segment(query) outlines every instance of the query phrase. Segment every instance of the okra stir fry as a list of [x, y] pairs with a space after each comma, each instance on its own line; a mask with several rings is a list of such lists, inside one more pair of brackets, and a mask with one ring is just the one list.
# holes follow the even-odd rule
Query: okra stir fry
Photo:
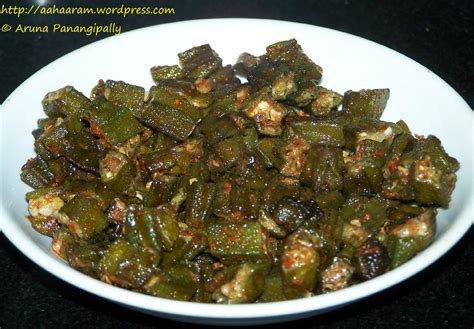
[[347, 91], [343, 95], [321, 86], [322, 69], [305, 54], [295, 39], [269, 45], [262, 57], [243, 53], [235, 65], [224, 66], [220, 57], [209, 45], [198, 46], [178, 54], [179, 65], [151, 67], [154, 84], [149, 90], [122, 81], [100, 80], [88, 97], [70, 86], [48, 93], [42, 102], [46, 118], [40, 119], [34, 132], [36, 157], [28, 160], [21, 170], [21, 179], [35, 189], [26, 195], [32, 227], [42, 234], [52, 237], [52, 252], [81, 272], [110, 284], [150, 295], [179, 300], [209, 303], [257, 303], [287, 300], [332, 292], [378, 276], [406, 262], [428, 246], [435, 237], [437, 207], [448, 208], [460, 163], [447, 154], [436, 136], [415, 136], [403, 121], [393, 123], [380, 120], [389, 96], [389, 89]]

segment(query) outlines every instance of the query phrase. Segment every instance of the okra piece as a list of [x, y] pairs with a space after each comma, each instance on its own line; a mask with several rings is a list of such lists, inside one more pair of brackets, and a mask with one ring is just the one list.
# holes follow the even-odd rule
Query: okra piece
[[126, 288], [137, 288], [143, 285], [146, 280], [150, 278], [154, 270], [153, 266], [150, 262], [149, 258], [145, 251], [136, 247], [124, 240], [119, 239], [112, 243], [104, 253], [98, 265], [98, 272], [101, 280], [107, 283]]
[[385, 202], [376, 198], [360, 197], [350, 197], [343, 206], [340, 211], [340, 215], [344, 222], [358, 227], [362, 227], [370, 232], [375, 233], [383, 226], [387, 216], [387, 206]]
[[307, 155], [300, 179], [304, 183], [312, 187], [315, 192], [319, 194], [320, 193], [330, 191], [342, 190], [343, 186], [343, 176], [344, 170], [343, 155], [343, 151], [339, 148], [320, 146], [312, 146], [307, 153]]
[[387, 248], [376, 239], [371, 238], [354, 251], [353, 260], [355, 271], [354, 276], [362, 280], [368, 280], [383, 274], [387, 270], [390, 263], [390, 259], [388, 253]]
[[389, 89], [365, 89], [367, 90], [353, 91], [348, 91], [344, 94], [343, 105], [343, 111], [349, 115], [358, 118], [369, 118], [380, 119], [381, 116], [386, 106], [390, 93]]
[[64, 180], [69, 173], [68, 172], [70, 166], [64, 158], [45, 160], [39, 156], [37, 156], [28, 160], [27, 163], [22, 166], [20, 176], [23, 182], [36, 189], [48, 186], [57, 186]]
[[108, 247], [108, 242], [102, 241], [97, 243], [77, 244], [72, 245], [68, 250], [67, 256], [69, 264], [76, 269], [86, 274], [94, 277], [98, 277], [98, 267], [101, 259]]
[[237, 124], [235, 119], [231, 115], [218, 111], [214, 111], [205, 117], [199, 126], [199, 131], [210, 144], [214, 144], [227, 138], [229, 138], [239, 133], [239, 127]]
[[338, 106], [342, 103], [343, 96], [331, 90], [319, 86], [316, 88], [317, 92], [316, 97], [311, 103], [308, 107], [309, 107], [309, 112], [316, 116], [326, 116], [331, 112], [337, 110]]
[[414, 188], [416, 202], [421, 205], [432, 205], [447, 208], [449, 204], [452, 192], [454, 188], [456, 180], [455, 172], [459, 169], [459, 163], [453, 158], [448, 155], [437, 138], [433, 136], [429, 136], [413, 150], [415, 160], [410, 169], [411, 182]]
[[344, 135], [342, 126], [337, 124], [331, 123], [314, 121], [304, 120], [295, 120], [289, 123], [291, 128], [295, 134], [308, 142], [313, 144], [326, 146], [331, 147], [343, 147], [345, 143]]
[[102, 182], [110, 189], [116, 192], [123, 192], [130, 188], [130, 185], [132, 182], [133, 177], [135, 168], [132, 164], [129, 158], [125, 155], [121, 153], [113, 151], [109, 151], [104, 158], [100, 162], [100, 174]]
[[335, 256], [329, 266], [322, 270], [320, 274], [320, 279], [321, 289], [323, 293], [339, 290], [347, 287], [350, 283], [350, 281], [354, 272], [354, 268], [351, 263], [349, 259], [339, 256]]
[[52, 237], [61, 227], [59, 223], [57, 218], [52, 216], [29, 216], [27, 217], [30, 222], [33, 229], [41, 234]]
[[166, 250], [170, 250], [179, 236], [179, 230], [177, 214], [175, 208], [170, 204], [164, 204], [154, 209], [155, 222], [155, 226], [164, 249]]
[[201, 94], [195, 89], [194, 85], [188, 82], [168, 81], [163, 81], [156, 86], [152, 86], [149, 92], [149, 102], [157, 102], [166, 107], [174, 108], [186, 115], [197, 121], [203, 118], [206, 113], [203, 109], [208, 107], [211, 102], [210, 96]]
[[269, 256], [267, 244], [268, 237], [266, 232], [257, 221], [244, 224], [237, 224], [217, 223], [209, 225], [207, 232], [211, 254], [216, 257], [224, 263], [231, 264], [248, 261], [265, 260]]
[[81, 239], [89, 239], [101, 232], [108, 226], [108, 223], [104, 213], [100, 208], [99, 203], [96, 198], [78, 195], [69, 201], [61, 208], [60, 217], [60, 222], [67, 226], [71, 233]]
[[290, 233], [294, 231], [306, 220], [310, 218], [311, 214], [310, 209], [304, 204], [301, 201], [290, 198], [282, 198], [278, 203], [274, 212], [275, 222], [287, 232]]
[[168, 269], [159, 271], [159, 273], [153, 275], [145, 284], [142, 289], [146, 293], [154, 296], [171, 299], [186, 301], [191, 300], [197, 290], [198, 286], [197, 277], [195, 273], [193, 273], [191, 269], [183, 265], [178, 265]]
[[247, 117], [254, 120], [258, 130], [262, 134], [270, 136], [277, 136], [281, 134], [281, 122], [287, 111], [283, 105], [273, 100], [264, 88], [255, 98], [254, 97], [243, 110]]
[[304, 229], [300, 229], [286, 238], [284, 249], [281, 259], [281, 265], [284, 295], [288, 299], [293, 299], [311, 295], [313, 290], [316, 286], [320, 260], [319, 255], [309, 233]]
[[224, 140], [214, 145], [212, 148], [209, 160], [208, 161], [208, 167], [211, 172], [222, 172], [227, 170], [235, 165], [245, 148], [241, 136], [235, 136]]
[[414, 218], [409, 219], [404, 223], [395, 227], [389, 231], [388, 235], [387, 246], [388, 251], [391, 261], [390, 267], [394, 268], [406, 262], [423, 250], [433, 241], [436, 231], [436, 210], [433, 208], [427, 208], [422, 214]]
[[211, 208], [214, 197], [215, 189], [215, 185], [212, 183], [204, 183], [196, 179], [191, 185], [191, 191], [186, 199], [185, 222], [188, 225], [192, 227], [204, 227], [208, 223], [210, 216], [212, 212]]
[[393, 141], [403, 130], [395, 124], [374, 119], [363, 119], [356, 124], [344, 126], [344, 135], [346, 143], [346, 147], [354, 152], [362, 140], [370, 140], [382, 143], [382, 142], [386, 141], [388, 145], [391, 145]]
[[260, 303], [270, 302], [283, 301], [286, 299], [283, 289], [283, 283], [281, 273], [278, 271], [272, 271], [265, 277], [265, 280], [263, 288], [263, 292], [257, 301]]
[[162, 80], [177, 79], [181, 79], [185, 76], [179, 65], [175, 65], [167, 66], [169, 65], [165, 65], [163, 66], [155, 66], [151, 68], [151, 73], [152, 77], [155, 82], [158, 82]]
[[163, 133], [179, 140], [183, 140], [190, 136], [197, 124], [199, 120], [196, 120], [178, 109], [165, 106], [157, 102], [152, 102], [146, 104], [137, 116], [138, 119], [146, 125]]
[[302, 172], [307, 158], [307, 154], [310, 148], [310, 144], [304, 139], [297, 136], [290, 140], [288, 144], [281, 150], [283, 162], [280, 171], [281, 174], [286, 176], [298, 178]]
[[198, 162], [203, 154], [203, 143], [201, 140], [189, 139], [173, 147], [174, 148], [143, 154], [138, 156], [138, 161], [147, 174], [152, 174], [156, 173], [163, 174], [167, 173], [170, 174], [185, 174], [193, 164]]
[[354, 154], [345, 158], [346, 174], [344, 178], [344, 191], [349, 195], [369, 195], [377, 193], [381, 191], [384, 179], [383, 174], [383, 169], [388, 151], [388, 147], [385, 142], [381, 143], [370, 139], [365, 139], [360, 142]]
[[53, 236], [52, 243], [52, 250], [54, 255], [64, 260], [67, 260], [67, 255], [69, 250], [76, 242], [72, 234], [65, 228], [60, 228], [62, 229], [57, 230]]
[[93, 91], [94, 96], [97, 97], [101, 92], [104, 97], [115, 105], [119, 107], [125, 107], [134, 114], [138, 113], [142, 108], [144, 104], [145, 94], [145, 89], [142, 87], [126, 83], [127, 82], [119, 81], [108, 80], [102, 85], [100, 81], [99, 84]]
[[158, 263], [161, 255], [161, 243], [159, 229], [157, 222], [157, 216], [155, 208], [151, 208], [135, 205], [128, 208], [125, 226], [125, 236], [126, 240], [136, 247], [141, 249], [145, 249], [150, 255], [152, 260], [156, 263]]
[[190, 229], [180, 229], [179, 236], [175, 243], [170, 251], [163, 253], [163, 258], [161, 262], [161, 266], [171, 266], [174, 264], [183, 263], [187, 263], [194, 260], [201, 254], [208, 249], [208, 240], [204, 232], [200, 230], [196, 229], [188, 228]]
[[283, 72], [278, 75], [273, 81], [272, 86], [272, 98], [276, 100], [285, 100], [286, 98], [297, 90], [297, 85], [295, 79], [295, 73], [290, 71], [291, 72]]
[[64, 117], [72, 114], [81, 117], [90, 109], [91, 102], [88, 98], [71, 86], [67, 86], [58, 90], [47, 93], [42, 102], [44, 112], [51, 118], [60, 117]]
[[211, 74], [222, 68], [222, 60], [214, 50], [207, 44], [196, 47], [194, 47], [188, 50], [178, 54], [180, 64], [182, 68], [183, 72], [186, 77], [191, 79], [206, 78]]
[[62, 156], [66, 157], [72, 163], [84, 170], [98, 173], [99, 165], [99, 160], [102, 156], [102, 152], [98, 146], [97, 142], [89, 132], [82, 124], [80, 118], [74, 115], [70, 115], [64, 119], [59, 117], [53, 126], [44, 133], [38, 141], [49, 152], [56, 158]]
[[92, 109], [89, 115], [89, 120], [92, 134], [100, 138], [113, 145], [124, 142], [130, 138], [140, 133], [144, 130], [144, 126], [135, 118], [130, 109], [121, 105], [118, 106], [108, 100], [104, 97], [99, 96], [94, 101], [92, 105]]
[[285, 144], [281, 139], [277, 138], [263, 138], [258, 140], [257, 145], [256, 143], [255, 151], [257, 155], [263, 162], [267, 168], [275, 167], [276, 168], [280, 168], [282, 165], [282, 160], [280, 156], [281, 150]]
[[234, 304], [249, 303], [255, 301], [263, 292], [266, 274], [267, 274], [270, 266], [266, 263], [247, 263], [241, 265], [237, 271], [233, 279], [220, 287], [219, 289], [219, 293], [215, 294], [217, 303], [228, 304]]
[[295, 39], [285, 41], [281, 41], [271, 45], [266, 48], [266, 54], [272, 62], [283, 62], [288, 65], [289, 68], [296, 73], [298, 80], [314, 80], [315, 82], [319, 82], [322, 76], [322, 68], [316, 64], [305, 54], [300, 46]]

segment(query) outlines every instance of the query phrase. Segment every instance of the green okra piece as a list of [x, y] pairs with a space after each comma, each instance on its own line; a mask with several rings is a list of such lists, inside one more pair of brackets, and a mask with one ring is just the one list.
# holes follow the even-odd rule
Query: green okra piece
[[175, 209], [170, 203], [164, 204], [153, 209], [155, 220], [155, 227], [164, 249], [165, 250], [170, 250], [173, 246], [176, 241], [179, 237], [179, 230], [177, 214]]
[[125, 235], [124, 234], [126, 240], [136, 247], [144, 249], [150, 254], [151, 258], [155, 263], [159, 262], [161, 254], [161, 245], [160, 234], [158, 231], [159, 228], [157, 224], [157, 216], [155, 208], [144, 207], [139, 205], [133, 205], [128, 208], [124, 229]]
[[189, 139], [169, 149], [142, 154], [138, 156], [138, 161], [147, 174], [152, 174], [157, 172], [161, 174], [165, 173], [172, 174], [185, 174], [193, 164], [198, 162], [202, 156], [204, 151], [203, 146], [203, 140]]
[[383, 187], [384, 178], [383, 175], [383, 170], [388, 152], [388, 147], [386, 142], [380, 142], [369, 139], [365, 139], [360, 142], [355, 153], [351, 156], [347, 156], [345, 160], [346, 174], [344, 178], [344, 190], [347, 194], [364, 195], [370, 195], [380, 192]]
[[320, 272], [320, 283], [321, 289], [323, 293], [339, 290], [345, 288], [350, 285], [350, 281], [352, 277], [354, 272], [354, 268], [348, 258], [341, 256], [335, 256], [327, 267]]
[[340, 215], [344, 222], [353, 225], [363, 228], [374, 234], [380, 230], [386, 220], [387, 214], [387, 204], [382, 200], [376, 198], [360, 197], [349, 197], [340, 211]]
[[249, 303], [255, 301], [263, 292], [266, 274], [267, 274], [271, 266], [267, 263], [245, 263], [239, 267], [233, 279], [221, 286], [214, 296], [217, 303], [226, 304], [234, 304]]
[[345, 143], [344, 135], [342, 126], [334, 123], [320, 122], [316, 121], [304, 120], [299, 120], [290, 122], [290, 126], [294, 132], [294, 134], [304, 139], [308, 142], [313, 144], [320, 145], [335, 147], [343, 147]]
[[366, 90], [354, 91], [348, 91], [344, 94], [343, 105], [343, 111], [351, 116], [359, 118], [369, 118], [380, 119], [381, 116], [386, 106], [390, 93], [389, 89], [364, 89]]
[[338, 210], [345, 203], [345, 199], [341, 192], [339, 191], [331, 191], [327, 192], [320, 193], [316, 196], [315, 200], [318, 205], [324, 212], [328, 212], [331, 210]]
[[155, 207], [170, 201], [173, 195], [174, 190], [177, 183], [177, 177], [174, 175], [160, 175], [151, 181], [146, 183], [145, 189], [139, 191], [143, 197], [142, 202], [144, 206], [149, 207]]
[[104, 139], [109, 143], [115, 145], [124, 142], [130, 138], [140, 133], [144, 130], [144, 126], [137, 120], [129, 109], [121, 105], [115, 105], [104, 97], [100, 96], [93, 101], [91, 113], [89, 115], [89, 119], [91, 126], [91, 132], [96, 136]]
[[387, 241], [387, 247], [391, 262], [390, 268], [394, 268], [404, 263], [414, 257], [418, 253], [426, 248], [434, 239], [436, 231], [436, 209], [432, 208], [427, 208], [423, 213], [416, 217], [409, 219], [404, 223], [393, 228], [389, 231]]
[[311, 213], [307, 206], [301, 201], [290, 198], [282, 198], [278, 203], [275, 208], [274, 213], [275, 222], [287, 232], [290, 233], [294, 231], [306, 221], [311, 215]]
[[114, 151], [109, 151], [104, 158], [100, 162], [100, 174], [102, 182], [110, 189], [116, 192], [124, 192], [129, 189], [132, 182], [133, 177], [135, 169], [130, 159], [125, 155], [121, 153]]
[[96, 98], [101, 92], [105, 98], [117, 106], [126, 108], [134, 114], [138, 113], [142, 108], [144, 104], [145, 96], [145, 89], [142, 87], [126, 83], [127, 82], [119, 81], [108, 80], [102, 85], [99, 81], [99, 85], [93, 89], [92, 93]]
[[48, 117], [64, 117], [72, 114], [81, 117], [88, 112], [91, 102], [88, 98], [71, 86], [67, 86], [55, 91], [47, 93], [42, 102], [43, 109]]
[[447, 154], [438, 138], [431, 135], [422, 141], [411, 151], [406, 155], [410, 158], [414, 159], [414, 163], [410, 166], [410, 181], [414, 189], [416, 202], [421, 205], [432, 205], [447, 208], [451, 198], [451, 194], [454, 189], [456, 181], [456, 176], [455, 172], [459, 169], [459, 162]]
[[308, 107], [309, 112], [316, 116], [324, 116], [328, 115], [331, 111], [336, 111], [338, 107], [342, 102], [343, 96], [331, 90], [318, 86], [316, 89], [317, 93], [315, 98]]
[[72, 246], [76, 244], [76, 242], [72, 234], [65, 228], [61, 228], [54, 233], [52, 241], [52, 250], [54, 255], [62, 259], [67, 261], [67, 255], [69, 250]]
[[282, 301], [286, 300], [283, 287], [283, 282], [281, 272], [272, 270], [265, 278], [265, 281], [263, 287], [263, 292], [258, 299], [259, 303]]
[[186, 229], [180, 231], [179, 236], [174, 245], [171, 251], [163, 253], [163, 258], [161, 264], [163, 266], [170, 266], [174, 264], [183, 263], [193, 261], [201, 254], [208, 249], [208, 240], [206, 236], [202, 231], [194, 229]]
[[304, 80], [313, 80], [316, 82], [320, 82], [322, 75], [322, 68], [316, 64], [305, 54], [300, 46], [295, 39], [290, 39], [292, 40], [281, 41], [271, 45], [266, 48], [266, 54], [272, 62], [283, 62], [289, 66], [290, 70], [294, 71], [299, 81]]
[[56, 158], [62, 156], [66, 157], [69, 161], [82, 169], [98, 174], [99, 164], [99, 160], [102, 156], [102, 152], [99, 148], [95, 139], [83, 125], [78, 117], [74, 115], [70, 115], [64, 119], [58, 118], [54, 126], [47, 130], [37, 141], [49, 152]]
[[180, 79], [184, 78], [184, 73], [181, 68], [177, 65], [166, 65], [162, 66], [155, 66], [151, 68], [151, 72], [152, 78], [155, 82], [158, 82], [162, 80], [176, 79]]
[[258, 134], [255, 128], [254, 127], [250, 127], [250, 128], [245, 129], [243, 139], [244, 145], [245, 143], [246, 148], [250, 153], [254, 153], [256, 151], [258, 142]]
[[212, 148], [209, 160], [208, 161], [209, 170], [212, 172], [222, 172], [227, 170], [234, 165], [235, 165], [245, 148], [241, 136], [235, 136], [224, 140], [214, 145]]
[[347, 125], [343, 128], [345, 140], [345, 147], [353, 151], [355, 151], [360, 142], [364, 140], [372, 140], [380, 143], [386, 141], [390, 146], [396, 137], [404, 131], [396, 124], [375, 119], [364, 119], [353, 125]]
[[185, 216], [185, 223], [191, 227], [204, 227], [208, 222], [212, 211], [211, 207], [213, 202], [215, 190], [215, 184], [211, 183], [205, 183], [198, 180], [196, 180], [191, 183], [191, 190], [186, 199]]
[[182, 68], [183, 72], [186, 77], [191, 79], [206, 78], [211, 74], [218, 70], [222, 69], [222, 60], [217, 54], [217, 53], [207, 44], [196, 47], [194, 47], [178, 54], [179, 62]]
[[215, 262], [213, 258], [208, 254], [200, 254], [196, 259], [194, 263], [197, 268], [197, 272], [199, 275], [199, 285], [197, 290], [192, 300], [196, 302], [207, 303], [212, 303], [212, 295], [213, 289], [208, 289], [213, 279], [214, 271], [213, 267], [212, 267]]
[[70, 231], [72, 233], [79, 238], [87, 240], [104, 230], [108, 225], [108, 223], [105, 215], [100, 207], [99, 202], [96, 198], [78, 195], [66, 203], [66, 205], [61, 208], [61, 222], [64, 222]]
[[344, 168], [343, 153], [341, 149], [332, 147], [320, 146], [313, 145], [309, 150], [302, 169], [301, 181], [312, 187], [317, 194], [329, 191], [342, 190], [343, 186], [343, 178]]
[[199, 126], [199, 131], [210, 144], [214, 144], [227, 138], [229, 138], [239, 133], [240, 130], [234, 119], [230, 114], [226, 114], [222, 112], [218, 111], [213, 111], [203, 119]]
[[201, 94], [196, 90], [192, 84], [186, 86], [183, 81], [181, 84], [173, 84], [169, 81], [163, 81], [156, 86], [152, 86], [149, 92], [149, 102], [157, 102], [166, 107], [174, 108], [196, 121], [202, 119], [207, 112], [202, 109], [208, 107], [211, 102], [210, 96]]
[[86, 274], [94, 277], [98, 277], [98, 267], [101, 259], [108, 247], [108, 242], [95, 243], [91, 243], [81, 244], [75, 244], [71, 246], [68, 250], [67, 256], [69, 264], [74, 268]]
[[310, 148], [310, 144], [302, 138], [295, 136], [286, 144], [284, 148], [280, 149], [280, 155], [283, 162], [280, 169], [280, 174], [291, 177], [299, 178], [303, 170], [305, 162], [306, 162], [307, 154]]
[[20, 176], [23, 182], [36, 189], [48, 186], [56, 186], [63, 182], [69, 174], [70, 166], [65, 158], [61, 158], [48, 160], [45, 160], [39, 155], [34, 158], [29, 159], [22, 167]]
[[137, 116], [138, 119], [146, 125], [178, 140], [183, 140], [190, 136], [199, 121], [192, 118], [178, 109], [165, 106], [157, 102], [152, 102], [146, 104]]
[[282, 165], [282, 160], [280, 156], [281, 150], [285, 145], [285, 142], [278, 138], [267, 137], [259, 139], [256, 145], [255, 150], [256, 155], [261, 159], [267, 168], [275, 167], [276, 168], [280, 168]]
[[291, 72], [282, 72], [273, 80], [272, 85], [272, 98], [276, 100], [284, 100], [290, 95], [297, 91], [297, 85], [295, 79], [295, 73], [290, 71]]
[[187, 301], [191, 299], [197, 291], [198, 287], [197, 277], [195, 273], [185, 265], [175, 265], [175, 266], [161, 270], [150, 278], [141, 289], [146, 293], [154, 296], [171, 299]]
[[268, 89], [264, 88], [253, 97], [243, 109], [244, 112], [248, 118], [253, 119], [259, 132], [264, 135], [272, 136], [276, 136], [280, 135], [282, 131], [281, 126], [282, 121], [287, 112], [286, 108], [281, 104], [271, 98]]
[[98, 269], [99, 276], [102, 281], [126, 288], [137, 288], [143, 285], [148, 278], [150, 278], [154, 270], [154, 266], [150, 262], [148, 255], [144, 250], [136, 247], [124, 240], [118, 239], [107, 248], [99, 262]]
[[56, 217], [50, 216], [28, 216], [28, 219], [33, 229], [43, 235], [49, 236], [52, 237], [61, 227]]
[[225, 263], [230, 264], [248, 261], [264, 260], [268, 258], [267, 240], [268, 240], [267, 234], [258, 222], [252, 222], [244, 224], [215, 223], [208, 226], [207, 231], [210, 249], [212, 255]]
[[212, 82], [213, 86], [230, 85], [240, 85], [240, 81], [235, 75], [234, 69], [233, 69], [232, 65], [228, 65], [220, 69], [210, 75], [208, 79]]
[[284, 294], [287, 299], [294, 299], [310, 295], [312, 291], [316, 286], [320, 262], [320, 258], [310, 234], [304, 229], [300, 229], [288, 236], [285, 240], [284, 250], [281, 259], [281, 268]]

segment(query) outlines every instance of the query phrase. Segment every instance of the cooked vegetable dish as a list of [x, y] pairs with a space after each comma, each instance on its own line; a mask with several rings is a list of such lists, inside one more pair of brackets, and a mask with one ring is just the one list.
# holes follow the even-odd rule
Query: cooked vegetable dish
[[35, 189], [26, 195], [32, 227], [42, 234], [52, 237], [52, 252], [81, 272], [113, 285], [159, 297], [206, 303], [260, 303], [294, 299], [335, 291], [378, 276], [406, 262], [428, 246], [435, 237], [437, 207], [448, 208], [460, 163], [447, 154], [436, 136], [415, 136], [403, 121], [393, 123], [380, 120], [389, 96], [389, 89], [347, 91], [343, 95], [321, 86], [322, 68], [313, 62], [294, 39], [271, 44], [262, 57], [243, 53], [235, 65], [224, 66], [220, 57], [209, 45], [198, 46], [178, 54], [179, 65], [153, 67], [150, 72], [155, 83], [149, 90], [120, 81], [98, 81], [89, 98], [70, 86], [48, 93], [41, 102], [48, 118], [40, 119], [34, 132], [36, 157], [28, 160], [21, 170], [21, 179]]

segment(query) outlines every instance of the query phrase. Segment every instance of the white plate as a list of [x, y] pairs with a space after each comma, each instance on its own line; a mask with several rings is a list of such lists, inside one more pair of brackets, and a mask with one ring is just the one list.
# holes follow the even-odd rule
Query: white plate
[[[1, 227], [12, 243], [34, 262], [56, 276], [86, 291], [147, 313], [184, 321], [219, 324], [268, 323], [311, 316], [350, 303], [401, 282], [434, 262], [456, 243], [472, 224], [472, 113], [470, 108], [452, 88], [429, 70], [395, 51], [355, 36], [323, 28], [303, 24], [266, 20], [234, 19], [192, 21], [168, 24], [137, 30], [97, 42], [77, 50], [57, 60], [36, 73], [13, 92], [1, 108], [2, 138], [1, 176], [3, 180], [2, 186]], [[30, 189], [19, 179], [20, 167], [28, 158], [34, 155], [32, 131], [36, 126], [36, 120], [43, 116], [40, 101], [47, 92], [71, 84], [87, 95], [99, 78], [119, 80], [148, 87], [153, 84], [148, 69], [156, 64], [177, 64], [177, 53], [197, 45], [209, 43], [228, 64], [234, 63], [240, 53], [246, 51], [257, 55], [264, 53], [266, 45], [288, 38], [296, 38], [307, 54], [324, 68], [323, 85], [340, 92], [350, 89], [389, 87], [392, 94], [383, 119], [393, 121], [403, 118], [416, 134], [436, 134], [442, 141], [449, 154], [457, 158], [462, 163], [449, 211], [440, 211], [438, 218], [438, 233], [435, 241], [429, 248], [407, 263], [392, 271], [370, 281], [336, 292], [305, 299], [265, 304], [241, 305], [216, 305], [174, 301], [149, 296], [114, 287], [79, 273], [54, 257], [50, 250], [50, 240], [33, 231], [25, 217], [27, 210], [24, 194]]]

